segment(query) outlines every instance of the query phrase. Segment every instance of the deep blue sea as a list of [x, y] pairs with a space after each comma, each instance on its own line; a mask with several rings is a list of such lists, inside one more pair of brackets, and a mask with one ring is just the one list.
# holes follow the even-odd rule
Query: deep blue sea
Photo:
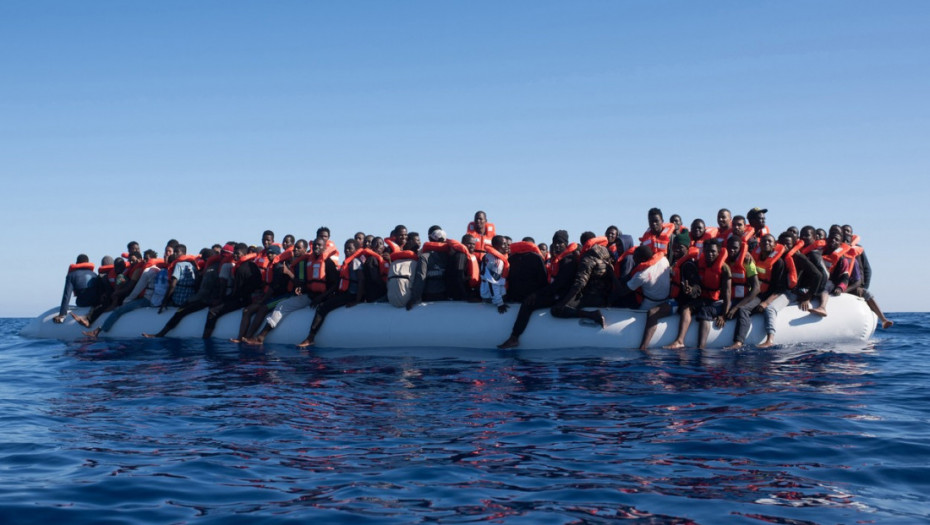
[[131, 340], [88, 343], [22, 339], [18, 334], [26, 319], [0, 319], [0, 523], [504, 523], [541, 524], [629, 522], [636, 523], [928, 523], [930, 507], [930, 313], [891, 315], [896, 325], [867, 344], [740, 351], [602, 351], [582, 348], [557, 351], [518, 351], [437, 349], [299, 350], [284, 345], [253, 349], [220, 342]]

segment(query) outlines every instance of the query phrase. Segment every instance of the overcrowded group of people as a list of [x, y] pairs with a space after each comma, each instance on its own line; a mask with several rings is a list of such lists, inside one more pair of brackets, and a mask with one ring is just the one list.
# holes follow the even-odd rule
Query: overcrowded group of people
[[[235, 312], [242, 316], [236, 342], [259, 345], [287, 315], [307, 307], [316, 309], [306, 337], [298, 346], [312, 346], [329, 312], [337, 308], [382, 301], [409, 310], [421, 302], [444, 301], [486, 302], [504, 314], [512, 304], [520, 307], [511, 333], [499, 348], [517, 347], [534, 311], [548, 307], [554, 317], [588, 319], [603, 327], [602, 307], [632, 308], [648, 312], [640, 348], [647, 349], [661, 317], [680, 314], [679, 332], [668, 348], [682, 348], [691, 322], [698, 320], [698, 347], [704, 348], [711, 325], [721, 328], [728, 319], [736, 322], [733, 349], [745, 344], [753, 314], [764, 314], [766, 337], [759, 347], [775, 345], [777, 312], [792, 303], [815, 316], [827, 316], [829, 298], [847, 292], [864, 298], [886, 329], [892, 325], [868, 290], [872, 267], [851, 226], [832, 225], [828, 230], [792, 226], [775, 237], [766, 224], [766, 209], [753, 208], [744, 216], [719, 209], [714, 228], [695, 218], [687, 228], [677, 214], [665, 221], [662, 211], [654, 207], [647, 212], [648, 228], [637, 240], [611, 225], [601, 237], [588, 230], [574, 243], [564, 229], [554, 232], [550, 245], [525, 236], [519, 242], [498, 233], [483, 211], [477, 212], [460, 239], [449, 238], [440, 226], [429, 227], [426, 241], [400, 224], [386, 238], [358, 233], [338, 249], [326, 227], [319, 228], [312, 242], [286, 234], [279, 244], [271, 230], [263, 232], [260, 247], [233, 241], [203, 249], [195, 256], [174, 239], [168, 242], [161, 257], [152, 249], [143, 250], [132, 241], [120, 258], [105, 257], [97, 269], [83, 253], [69, 268], [57, 323], [64, 321], [73, 294], [78, 306], [91, 307], [87, 315], [70, 314], [90, 338], [109, 331], [123, 314], [141, 308], [178, 307], [160, 331], [144, 337], [164, 337], [190, 313], [208, 310], [202, 336], [209, 339], [220, 316]], [[99, 327], [89, 329], [104, 312], [112, 312]]]

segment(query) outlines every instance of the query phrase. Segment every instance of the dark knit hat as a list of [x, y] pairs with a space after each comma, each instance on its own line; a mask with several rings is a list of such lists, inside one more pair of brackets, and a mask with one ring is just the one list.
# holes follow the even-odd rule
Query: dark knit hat
[[552, 238], [552, 244], [562, 242], [560, 243], [568, 244], [569, 240], [569, 233], [565, 230], [557, 230], [554, 234]]

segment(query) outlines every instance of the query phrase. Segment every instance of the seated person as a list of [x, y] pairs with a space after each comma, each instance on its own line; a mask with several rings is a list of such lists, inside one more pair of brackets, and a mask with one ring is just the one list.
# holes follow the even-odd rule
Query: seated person
[[509, 244], [504, 236], [494, 235], [490, 246], [485, 246], [486, 253], [481, 263], [481, 272], [480, 295], [482, 300], [497, 307], [499, 313], [505, 313], [509, 307], [504, 303], [506, 292], [506, 288], [510, 265], [508, 260]]
[[77, 307], [92, 307], [100, 304], [100, 297], [101, 281], [94, 269], [94, 264], [90, 263], [87, 255], [81, 254], [77, 256], [76, 263], [69, 266], [60, 307], [59, 314], [53, 318], [54, 322], [59, 324], [63, 322], [67, 313], [72, 294], [74, 295]]

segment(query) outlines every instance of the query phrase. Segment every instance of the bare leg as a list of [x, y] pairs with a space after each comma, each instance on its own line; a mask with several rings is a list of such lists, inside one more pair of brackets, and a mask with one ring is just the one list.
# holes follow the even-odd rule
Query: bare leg
[[264, 340], [267, 335], [273, 328], [267, 325], [262, 329], [262, 330], [256, 337], [252, 338], [243, 338], [242, 342], [252, 345], [262, 345]]
[[827, 316], [826, 306], [829, 298], [829, 293], [824, 292], [820, 294], [820, 305], [815, 308], [810, 308], [808, 311], [809, 313], [823, 317]]
[[698, 326], [698, 348], [703, 350], [706, 346], [706, 342], [709, 334], [710, 329], [711, 321], [700, 320]]
[[669, 316], [672, 312], [672, 306], [665, 302], [664, 304], [654, 307], [647, 312], [646, 323], [643, 336], [640, 347], [640, 350], [646, 350], [656, 330], [659, 319]]
[[87, 331], [82, 331], [82, 334], [90, 338], [95, 339], [97, 338], [101, 330], [100, 326], [96, 329]]
[[247, 335], [248, 329], [251, 323], [252, 317], [256, 310], [258, 305], [253, 304], [243, 308], [238, 335], [236, 338], [230, 339], [231, 342], [238, 343]]
[[885, 317], [885, 316], [881, 309], [873, 298], [867, 300], [867, 303], [872, 311], [877, 315], [882, 322], [882, 328], [887, 329], [891, 327], [894, 323]]
[[76, 315], [74, 312], [69, 312], [72, 318], [79, 324], [85, 327], [85, 328], [89, 328], [90, 324], [87, 318], [85, 317]]
[[297, 347], [302, 348], [303, 348], [315, 345], [315, 335], [311, 333], [308, 336], [305, 340], [298, 344]]
[[775, 333], [768, 333], [766, 338], [763, 342], [757, 345], [756, 344], [757, 348], [768, 348], [775, 345], [774, 337]]
[[680, 317], [680, 325], [678, 335], [675, 341], [674, 341], [669, 345], [664, 346], [665, 349], [675, 349], [684, 348], [684, 340], [691, 323], [692, 314], [690, 307], [685, 307], [681, 310]]

